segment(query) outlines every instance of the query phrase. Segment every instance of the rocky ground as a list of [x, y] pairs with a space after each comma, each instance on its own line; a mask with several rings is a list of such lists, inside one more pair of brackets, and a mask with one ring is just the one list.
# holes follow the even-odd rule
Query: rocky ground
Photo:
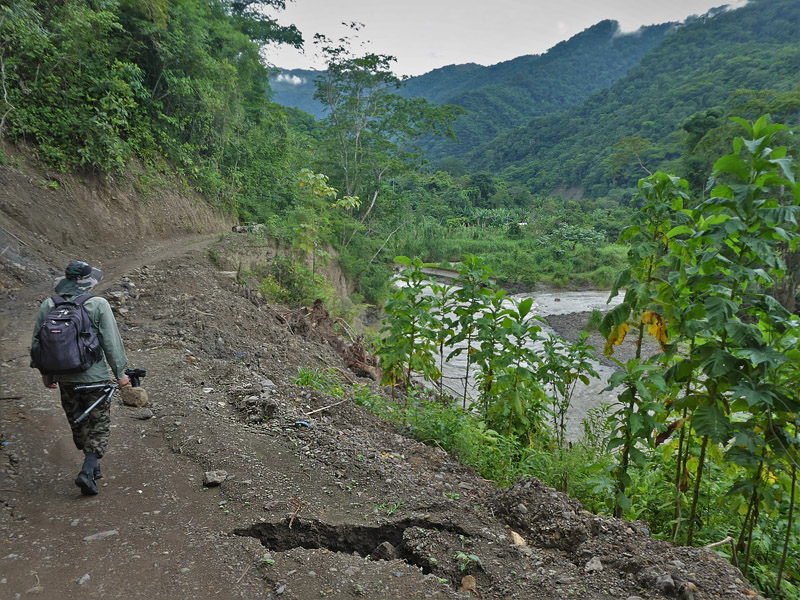
[[55, 392], [44, 388], [27, 360], [31, 324], [40, 301], [50, 293], [51, 270], [80, 248], [38, 244], [42, 239], [4, 211], [0, 226], [17, 240], [12, 261], [0, 256], [0, 502], [4, 506], [0, 520], [0, 598], [323, 598], [598, 598], [742, 598], [757, 595], [736, 569], [709, 550], [681, 548], [651, 539], [644, 524], [593, 516], [573, 501], [534, 480], [519, 481], [512, 489], [498, 489], [437, 448], [412, 441], [357, 405], [293, 384], [299, 367], [332, 367], [378, 392], [373, 381], [350, 373], [341, 352], [349, 343], [335, 336], [323, 312], [303, 313], [269, 305], [237, 284], [233, 273], [220, 270], [209, 258], [208, 246], [219, 242], [214, 235], [151, 234], [121, 250], [106, 237], [82, 250], [108, 273], [100, 292], [112, 301], [132, 366], [145, 369], [149, 406], [137, 409], [113, 402], [111, 448], [102, 462], [104, 476], [98, 497], [82, 497], [73, 480], [81, 465]]

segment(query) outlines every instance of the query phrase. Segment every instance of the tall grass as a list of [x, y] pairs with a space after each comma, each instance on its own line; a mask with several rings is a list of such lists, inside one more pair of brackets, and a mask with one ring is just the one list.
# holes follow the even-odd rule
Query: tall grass
[[502, 282], [532, 286], [539, 284], [553, 287], [573, 289], [589, 287], [606, 288], [611, 286], [617, 274], [625, 265], [625, 248], [615, 244], [602, 243], [598, 245], [575, 243], [561, 243], [548, 238], [537, 238], [527, 235], [519, 239], [510, 238], [503, 227], [435, 228], [428, 227], [417, 236], [407, 235], [398, 239], [392, 249], [395, 255], [418, 256], [427, 262], [458, 262], [465, 253], [480, 256]]

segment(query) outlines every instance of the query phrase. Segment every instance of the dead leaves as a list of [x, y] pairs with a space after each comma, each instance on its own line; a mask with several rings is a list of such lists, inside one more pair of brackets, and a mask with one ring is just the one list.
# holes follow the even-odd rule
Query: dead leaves
[[642, 314], [641, 320], [642, 324], [648, 325], [647, 329], [648, 333], [656, 339], [660, 344], [663, 351], [668, 341], [668, 335], [666, 323], [662, 316], [653, 311], [647, 311]]
[[478, 598], [482, 598], [482, 594], [477, 588], [477, 582], [474, 576], [470, 575], [467, 575], [462, 578], [461, 587], [459, 591], [461, 594], [474, 593]]
[[[639, 327], [646, 327], [647, 332], [659, 342], [662, 350], [665, 350], [669, 339], [666, 322], [661, 315], [653, 311], [644, 311], [641, 316]], [[622, 344], [631, 327], [631, 322], [624, 322], [613, 328], [607, 339], [604, 349], [605, 356], [612, 356], [615, 346]]]
[[613, 346], [619, 346], [624, 340], [630, 328], [629, 323], [625, 322], [619, 325], [612, 330], [607, 340], [604, 350], [604, 354], [607, 356], [613, 355]]
[[672, 434], [676, 430], [683, 426], [687, 419], [683, 418], [673, 422], [668, 426], [666, 430], [658, 434], [656, 438], [655, 445], [657, 446], [666, 441]]

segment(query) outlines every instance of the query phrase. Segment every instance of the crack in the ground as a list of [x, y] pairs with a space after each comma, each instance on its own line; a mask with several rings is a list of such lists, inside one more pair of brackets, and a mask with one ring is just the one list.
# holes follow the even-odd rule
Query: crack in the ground
[[[456, 535], [467, 535], [464, 530], [451, 524], [434, 523], [423, 519], [405, 519], [401, 521], [373, 526], [349, 524], [335, 525], [314, 520], [296, 519], [292, 522], [288, 519], [274, 523], [265, 522], [234, 530], [234, 535], [254, 537], [259, 540], [264, 547], [271, 551], [281, 552], [300, 547], [307, 549], [326, 549], [331, 551], [350, 554], [356, 553], [363, 557], [382, 558], [398, 558], [413, 566], [420, 568], [426, 574], [433, 572], [432, 563], [407, 547], [404, 537], [405, 530], [413, 527], [433, 531], [447, 531]], [[398, 554], [394, 557], [386, 556], [384, 548], [387, 541]]]

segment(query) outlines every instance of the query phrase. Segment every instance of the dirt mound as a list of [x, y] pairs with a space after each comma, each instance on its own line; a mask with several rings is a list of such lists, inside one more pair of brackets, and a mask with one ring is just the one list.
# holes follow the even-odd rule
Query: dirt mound
[[[151, 403], [144, 410], [114, 404], [111, 447], [104, 461], [101, 494], [85, 499], [72, 482], [80, 463], [55, 394], [43, 388], [26, 355], [35, 307], [50, 291], [47, 277], [7, 291], [0, 299], [0, 396], [0, 448], [3, 551], [0, 561], [0, 597], [89, 598], [398, 598], [744, 598], [754, 593], [734, 568], [709, 550], [675, 548], [650, 538], [643, 525], [592, 516], [573, 501], [532, 479], [501, 491], [439, 449], [411, 440], [355, 403], [295, 385], [298, 369], [332, 368], [379, 393], [376, 382], [347, 370], [349, 362], [370, 362], [351, 340], [340, 340], [320, 304], [300, 314], [264, 303], [207, 259], [208, 236], [154, 241], [116, 257], [101, 248], [88, 249], [107, 269], [103, 292], [116, 312], [132, 366], [148, 369], [144, 381]], [[53, 265], [49, 257], [63, 254], [54, 240], [52, 254], [25, 249], [30, 264]], [[31, 231], [12, 227], [11, 234], [27, 239]]]

